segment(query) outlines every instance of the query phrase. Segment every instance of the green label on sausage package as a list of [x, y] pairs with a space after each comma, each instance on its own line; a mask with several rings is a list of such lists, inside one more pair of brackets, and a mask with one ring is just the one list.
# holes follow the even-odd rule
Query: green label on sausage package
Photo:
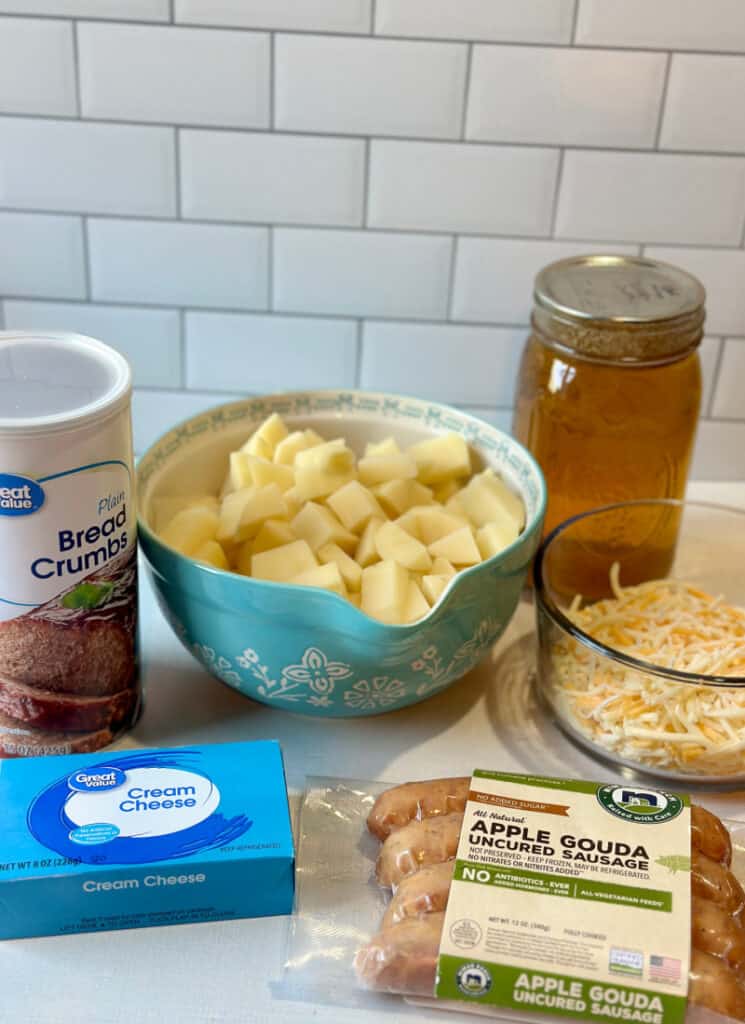
[[438, 998], [600, 1022], [618, 1021], [639, 1024], [682, 1024], [685, 1016], [690, 952], [690, 805], [687, 797], [633, 783], [616, 785], [478, 771], [472, 777], [441, 942], [435, 994]]

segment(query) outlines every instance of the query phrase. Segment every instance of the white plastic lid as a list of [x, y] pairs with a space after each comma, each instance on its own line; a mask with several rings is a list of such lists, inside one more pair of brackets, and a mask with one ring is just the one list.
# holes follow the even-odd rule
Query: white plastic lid
[[128, 403], [131, 390], [131, 370], [125, 358], [104, 343], [82, 335], [60, 332], [0, 332], [0, 435], [44, 432], [70, 428], [107, 416]]

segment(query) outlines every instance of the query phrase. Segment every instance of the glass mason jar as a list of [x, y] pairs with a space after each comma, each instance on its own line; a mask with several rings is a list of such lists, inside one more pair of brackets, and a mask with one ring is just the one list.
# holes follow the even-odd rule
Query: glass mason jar
[[[701, 369], [697, 350], [703, 334], [705, 291], [693, 276], [671, 265], [639, 257], [593, 255], [565, 259], [546, 266], [536, 277], [531, 332], [524, 351], [517, 383], [514, 435], [535, 454], [549, 485], [545, 533], [573, 515], [610, 503], [647, 498], [683, 498], [701, 400]], [[668, 521], [648, 524], [658, 537], [660, 577], [671, 559], [678, 527], [674, 517]]]

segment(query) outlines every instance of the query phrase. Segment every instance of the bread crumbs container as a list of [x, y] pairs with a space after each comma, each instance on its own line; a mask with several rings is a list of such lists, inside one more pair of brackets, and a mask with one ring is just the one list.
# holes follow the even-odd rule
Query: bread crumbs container
[[137, 565], [130, 406], [132, 373], [124, 357], [97, 340], [70, 333], [0, 332], [0, 757], [91, 752], [107, 744], [136, 721], [141, 703], [137, 649]]

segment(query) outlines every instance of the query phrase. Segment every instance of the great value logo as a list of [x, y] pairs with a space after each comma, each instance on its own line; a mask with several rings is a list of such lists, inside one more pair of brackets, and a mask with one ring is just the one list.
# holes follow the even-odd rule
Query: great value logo
[[102, 767], [92, 771], [79, 771], [72, 774], [68, 777], [68, 785], [71, 790], [84, 793], [91, 792], [100, 792], [118, 788], [126, 781], [126, 775], [115, 767]]
[[32, 514], [41, 508], [45, 500], [45, 493], [42, 487], [34, 480], [20, 475], [0, 473], [0, 515], [7, 516], [20, 516]]

